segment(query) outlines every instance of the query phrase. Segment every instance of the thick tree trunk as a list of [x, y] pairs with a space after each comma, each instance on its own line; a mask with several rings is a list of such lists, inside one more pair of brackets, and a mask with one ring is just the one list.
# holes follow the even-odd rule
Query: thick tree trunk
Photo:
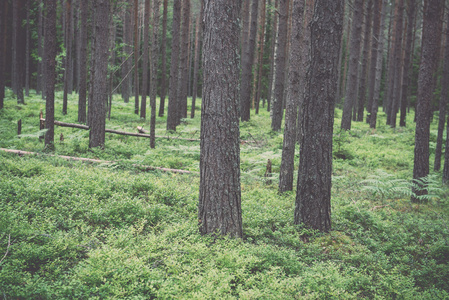
[[405, 49], [403, 61], [402, 85], [401, 102], [400, 126], [405, 128], [406, 124], [406, 117], [408, 102], [408, 88], [410, 80], [411, 55], [413, 52], [413, 38], [414, 32], [416, 4], [416, 0], [408, 0], [407, 17], [407, 31], [405, 45]]
[[295, 213], [294, 220], [295, 224], [302, 223], [309, 227], [323, 231], [329, 231], [331, 227], [331, 204], [332, 146], [334, 114], [334, 109], [338, 75], [338, 51], [334, 50], [340, 48], [342, 30], [343, 26], [343, 12], [344, 4], [342, 0], [333, 1], [321, 0], [316, 0], [313, 18], [310, 25], [311, 35], [311, 47], [310, 52], [311, 60], [307, 78], [306, 97], [304, 103], [303, 135], [301, 143]]
[[288, 14], [289, 0], [279, 0], [279, 20], [276, 51], [275, 58], [275, 64], [274, 93], [274, 97], [272, 100], [272, 122], [271, 127], [273, 131], [280, 131], [283, 117], [283, 103], [285, 84], [285, 75], [286, 53], [287, 42], [288, 20]]
[[[441, 83], [441, 92], [439, 106], [439, 118], [437, 140], [436, 148], [435, 153], [434, 170], [439, 171], [441, 167], [442, 146], [443, 142], [443, 137], [444, 127], [446, 120], [446, 116], [447, 106], [449, 103], [449, 12], [446, 15], [446, 22], [444, 54], [443, 71]], [[449, 147], [446, 147], [444, 152], [449, 153]], [[445, 173], [443, 173], [444, 178]]]
[[252, 72], [254, 57], [256, 41], [257, 30], [258, 10], [258, 6], [259, 0], [252, 0], [251, 9], [251, 19], [249, 29], [248, 41], [241, 44], [245, 46], [245, 49], [242, 49], [242, 74], [240, 96], [240, 109], [241, 121], [250, 121], [251, 94]]
[[[438, 61], [439, 53], [438, 51], [441, 40], [441, 20], [440, 15], [444, 5], [444, 0], [425, 0], [424, 7], [423, 23], [422, 42], [422, 52], [421, 61], [418, 79], [418, 92], [416, 112], [416, 122], [415, 141], [414, 160], [413, 179], [419, 179], [429, 175], [429, 146], [430, 124], [431, 101], [432, 97], [434, 84], [433, 83]], [[426, 194], [427, 192], [422, 186], [418, 189], [413, 189], [417, 196]], [[419, 202], [418, 197], [412, 197], [412, 202]]]
[[95, 54], [95, 76], [94, 87], [95, 93], [92, 99], [92, 115], [93, 117], [90, 125], [89, 146], [90, 148], [99, 147], [104, 147], [105, 141], [105, 126], [106, 112], [105, 107], [108, 97], [108, 83], [107, 76], [108, 70], [109, 44], [109, 0], [97, 0], [95, 4], [96, 49]]
[[149, 50], [148, 52], [149, 46], [149, 38], [150, 4], [150, 0], [145, 0], [144, 26], [143, 31], [143, 37], [142, 70], [142, 81], [140, 113], [140, 118], [145, 119], [146, 117], [146, 98], [148, 90], [148, 72]]
[[205, 0], [204, 11], [204, 38], [203, 61], [204, 78], [201, 127], [200, 189], [198, 216], [201, 234], [210, 234], [217, 233], [238, 237], [242, 237], [241, 191], [240, 184], [239, 118], [238, 114], [239, 100], [239, 60], [238, 56], [240, 0], [224, 1]]
[[139, 46], [139, 39], [140, 39], [138, 22], [139, 20], [138, 15], [139, 11], [138, 7], [139, 5], [138, 0], [134, 0], [134, 55], [134, 84], [135, 104], [135, 108], [134, 113], [138, 115], [139, 113], [139, 78], [138, 74], [139, 58], [140, 53]]
[[177, 125], [179, 125], [182, 118], [187, 118], [187, 103], [188, 83], [189, 63], [188, 65], [189, 42], [190, 15], [190, 0], [182, 0], [182, 17], [183, 19], [182, 24], [181, 41], [179, 57], [179, 76], [177, 91], [178, 112]]
[[286, 107], [285, 124], [283, 144], [279, 181], [279, 192], [292, 191], [293, 187], [294, 157], [296, 141], [296, 125], [299, 102], [302, 91], [300, 90], [301, 72], [301, 65], [302, 59], [301, 46], [303, 30], [303, 16], [305, 0], [293, 0], [293, 10], [291, 14], [292, 20], [292, 35], [291, 44], [289, 48], [289, 58], [288, 81]]
[[155, 137], [156, 115], [156, 106], [157, 86], [157, 82], [158, 50], [159, 46], [158, 43], [159, 21], [159, 0], [153, 0], [153, 15], [152, 32], [151, 49], [150, 82], [150, 106], [151, 110], [150, 125], [150, 147], [155, 149]]
[[165, 99], [167, 91], [166, 59], [167, 53], [166, 54], [167, 35], [167, 16], [168, 4], [168, 0], [163, 0], [163, 8], [162, 31], [161, 51], [162, 59], [162, 65], [161, 80], [160, 103], [158, 116], [160, 117], [164, 116], [165, 104]]
[[56, 21], [56, 0], [45, 0], [45, 7], [46, 15], [44, 19], [45, 25], [45, 55], [44, 64], [46, 76], [46, 88], [45, 86], [46, 94], [46, 116], [45, 129], [47, 129], [45, 136], [45, 146], [49, 148], [53, 148], [54, 142], [54, 95], [56, 76], [56, 70], [55, 72], [56, 64], [55, 59], [57, 50]]
[[178, 80], [179, 54], [180, 50], [180, 36], [181, 14], [181, 0], [173, 0], [173, 11], [172, 34], [172, 50], [171, 54], [169, 88], [169, 101], [168, 105], [167, 126], [167, 130], [176, 130], [179, 107], [177, 94]]
[[[78, 123], [86, 123], [86, 103], [87, 81], [87, 44], [88, 40], [87, 31], [87, 26], [83, 25], [80, 29], [80, 43], [79, 72], [79, 88], [78, 111]], [[88, 0], [80, 0], [81, 20], [81, 24], [87, 24], [88, 14]]]
[[362, 25], [363, 23], [363, 0], [355, 0], [354, 5], [354, 11], [350, 39], [349, 58], [348, 71], [344, 104], [341, 126], [342, 129], [347, 130], [351, 130], [352, 112], [354, 104], [357, 98], [358, 76], [358, 70], [360, 54]]
[[358, 96], [358, 100], [357, 121], [361, 122], [363, 121], [364, 111], [367, 96], [366, 89], [366, 85], [368, 73], [369, 61], [369, 55], [371, 43], [370, 44], [372, 27], [373, 4], [373, 0], [368, 0], [367, 4], [366, 13], [364, 33], [364, 37], [362, 57], [362, 66], [360, 75]]
[[200, 14], [197, 17], [196, 26], [195, 41], [194, 74], [193, 79], [192, 100], [191, 113], [190, 117], [194, 119], [195, 111], [196, 99], [198, 95], [198, 85], [200, 65], [200, 50], [202, 46], [202, 22], [201, 22], [203, 15], [203, 10], [204, 8], [202, 3]]

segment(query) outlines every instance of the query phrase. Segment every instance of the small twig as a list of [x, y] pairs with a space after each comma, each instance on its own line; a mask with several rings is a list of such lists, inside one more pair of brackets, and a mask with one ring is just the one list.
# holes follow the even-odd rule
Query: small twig
[[258, 141], [253, 137], [251, 133], [248, 133], [252, 139], [253, 139], [257, 146], [258, 145], [259, 145]]
[[388, 206], [391, 206], [389, 204], [385, 204], [387, 205], [375, 206], [374, 207], [369, 210], [372, 211], [376, 209], [381, 208]]
[[0, 261], [0, 265], [6, 257], [9, 251], [10, 245], [10, 233], [8, 236], [8, 244], [6, 252], [4, 256]]

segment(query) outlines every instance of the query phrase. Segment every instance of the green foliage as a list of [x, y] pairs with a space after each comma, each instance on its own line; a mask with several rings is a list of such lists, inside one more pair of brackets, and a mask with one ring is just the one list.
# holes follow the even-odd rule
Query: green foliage
[[[333, 231], [324, 234], [293, 223], [295, 191], [278, 195], [276, 183], [282, 155], [282, 132], [271, 132], [268, 113], [264, 110], [240, 126], [241, 141], [242, 206], [244, 238], [240, 240], [217, 236], [201, 236], [198, 231], [197, 210], [200, 178], [196, 175], [181, 175], [156, 171], [144, 172], [132, 164], [199, 171], [199, 142], [157, 138], [156, 149], [150, 149], [148, 139], [107, 134], [105, 150], [88, 149], [88, 131], [61, 127], [55, 127], [55, 149], [52, 154], [94, 158], [112, 162], [99, 164], [81, 163], [42, 154], [43, 142], [39, 140], [38, 116], [45, 103], [37, 96], [26, 98], [27, 105], [18, 105], [8, 89], [4, 109], [0, 111], [0, 147], [42, 153], [36, 156], [20, 157], [0, 151], [0, 295], [7, 299], [170, 299], [174, 298], [213, 299], [445, 299], [449, 298], [449, 218], [448, 189], [441, 186], [439, 172], [420, 181], [428, 192], [428, 202], [410, 203], [411, 187], [419, 187], [411, 179], [413, 163], [414, 128], [392, 129], [384, 125], [385, 115], [379, 112], [379, 125], [374, 132], [364, 123], [354, 123], [351, 131], [338, 132], [340, 110], [336, 109], [332, 204]], [[114, 95], [111, 120], [107, 120], [107, 128], [135, 132], [138, 125], [149, 129], [149, 122], [133, 114], [134, 103], [126, 104]], [[199, 139], [200, 119], [185, 119], [175, 132], [165, 132], [165, 118], [157, 118], [156, 135]], [[56, 120], [75, 123], [77, 95], [69, 95], [69, 114], [65, 116], [60, 112], [62, 93], [56, 93]], [[264, 177], [268, 158], [272, 163], [272, 178]], [[18, 118], [22, 120], [22, 137], [15, 135]], [[343, 151], [352, 155], [344, 158], [335, 155]], [[407, 124], [414, 124], [410, 115]], [[65, 141], [57, 139], [62, 133]]]

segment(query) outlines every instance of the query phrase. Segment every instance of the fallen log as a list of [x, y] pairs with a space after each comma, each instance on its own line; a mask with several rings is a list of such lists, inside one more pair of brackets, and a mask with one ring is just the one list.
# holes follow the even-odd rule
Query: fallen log
[[[190, 141], [200, 141], [200, 139], [194, 139], [178, 137], [162, 136], [154, 136], [157, 138], [174, 139]], [[139, 133], [143, 134], [147, 134], [148, 132], [148, 131], [143, 129], [143, 127], [139, 126], [138, 125], [137, 129]]]
[[[67, 156], [59, 155], [47, 154], [43, 154], [35, 152], [31, 152], [19, 150], [0, 148], [0, 151], [4, 151], [4, 152], [16, 154], [20, 156], [28, 155], [45, 156], [55, 157], [62, 158], [68, 160], [95, 163], [101, 163], [106, 164], [117, 163], [117, 161], [110, 161], [102, 160], [87, 158]], [[141, 170], [146, 171], [152, 171], [156, 170], [164, 172], [176, 173], [183, 174], [199, 174], [199, 172], [175, 169], [166, 168], [149, 166], [145, 165], [132, 164], [132, 166]]]

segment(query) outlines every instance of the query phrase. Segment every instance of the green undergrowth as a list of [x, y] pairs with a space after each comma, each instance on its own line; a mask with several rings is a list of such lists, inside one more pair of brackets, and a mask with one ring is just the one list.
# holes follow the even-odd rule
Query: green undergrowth
[[[440, 184], [441, 174], [437, 172], [425, 180], [430, 194], [419, 203], [410, 203], [414, 136], [412, 114], [408, 118], [409, 127], [393, 129], [384, 125], [385, 116], [380, 112], [377, 129], [372, 131], [366, 123], [353, 123], [351, 132], [339, 131], [341, 111], [337, 109], [335, 118], [332, 205], [333, 231], [323, 234], [293, 223], [295, 192], [278, 195], [277, 183], [282, 151], [282, 132], [271, 132], [268, 112], [262, 109], [259, 116], [251, 115], [251, 121], [241, 124], [242, 209], [244, 238], [240, 240], [215, 235], [201, 236], [198, 232], [197, 210], [200, 176], [141, 170], [132, 164], [199, 171], [199, 143], [179, 140], [156, 139], [156, 149], [150, 149], [148, 139], [107, 134], [105, 150], [88, 150], [88, 132], [76, 129], [56, 127], [55, 152], [46, 152], [39, 138], [39, 111], [45, 103], [36, 96], [26, 98], [26, 105], [16, 105], [9, 91], [4, 110], [0, 111], [0, 147], [38, 152], [38, 156], [18, 156], [0, 151], [0, 298], [12, 299], [249, 299], [449, 299], [449, 190]], [[149, 130], [148, 122], [133, 114], [133, 103], [125, 104], [115, 97], [107, 128], [135, 132], [138, 125]], [[165, 117], [158, 118], [156, 134], [198, 139], [200, 123], [198, 111], [196, 119], [184, 119], [176, 132], [165, 132]], [[69, 114], [64, 116], [59, 112], [61, 104], [57, 99], [57, 120], [76, 124], [76, 95], [69, 100]], [[114, 162], [88, 163], [67, 160], [47, 154], [87, 157]], [[272, 163], [272, 177], [264, 177], [268, 158]], [[22, 137], [16, 137], [16, 124], [22, 118]], [[435, 132], [436, 118], [431, 125]], [[64, 141], [58, 140], [62, 132]]]

